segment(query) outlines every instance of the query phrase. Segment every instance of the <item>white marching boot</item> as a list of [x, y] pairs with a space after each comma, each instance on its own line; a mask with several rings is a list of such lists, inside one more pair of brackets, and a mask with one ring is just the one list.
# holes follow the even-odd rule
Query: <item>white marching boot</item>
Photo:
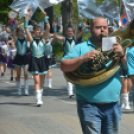
[[52, 86], [52, 78], [48, 78], [48, 88], [50, 88], [51, 90]]
[[125, 104], [125, 108], [126, 110], [130, 110], [131, 109], [130, 104], [131, 103], [127, 102]]
[[41, 93], [43, 97], [43, 89], [41, 89]]
[[121, 98], [122, 108], [127, 110], [131, 109], [129, 101], [129, 94], [128, 93], [126, 94], [121, 94]]
[[69, 82], [67, 82], [67, 86], [68, 94], [70, 98], [73, 96], [74, 96], [73, 89], [73, 84]]
[[18, 95], [22, 95], [21, 87], [20, 82], [17, 82], [17, 85]]
[[36, 90], [36, 94], [37, 104], [38, 107], [42, 105], [43, 104], [42, 97], [42, 90]]
[[27, 79], [25, 82], [25, 95], [28, 96], [29, 94], [29, 81]]

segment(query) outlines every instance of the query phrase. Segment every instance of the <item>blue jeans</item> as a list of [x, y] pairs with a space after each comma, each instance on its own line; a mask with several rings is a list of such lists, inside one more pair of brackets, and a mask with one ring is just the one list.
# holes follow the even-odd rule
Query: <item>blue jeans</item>
[[89, 103], [85, 101], [81, 100], [77, 100], [77, 110], [80, 121], [82, 128], [83, 134], [101, 134], [99, 133], [106, 134], [119, 134], [120, 124], [122, 113], [121, 106], [119, 102], [103, 104]]

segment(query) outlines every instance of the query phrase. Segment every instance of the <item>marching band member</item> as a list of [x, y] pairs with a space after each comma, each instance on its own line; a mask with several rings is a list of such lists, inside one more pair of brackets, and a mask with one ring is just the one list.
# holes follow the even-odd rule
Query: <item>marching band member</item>
[[[132, 81], [131, 80], [128, 76], [127, 71], [128, 73], [127, 69], [123, 68], [125, 67], [123, 65], [119, 73], [121, 78], [122, 87], [121, 96], [120, 100], [122, 104], [122, 108], [125, 109], [129, 109], [127, 110], [131, 109], [129, 101], [129, 93], [131, 89], [132, 85]], [[131, 49], [130, 48], [129, 46], [126, 50], [126, 54], [127, 56], [127, 52]]]
[[1, 70], [1, 56], [2, 58], [1, 47], [2, 45], [0, 41], [0, 72]]
[[131, 89], [132, 85], [131, 79], [129, 77], [128, 79], [127, 70], [123, 67], [120, 71], [119, 73], [121, 78], [122, 89], [121, 92], [121, 96], [120, 100], [122, 104], [122, 108], [125, 109], [131, 109], [129, 101], [129, 93]]
[[4, 56], [4, 54], [8, 49], [7, 43], [6, 45], [7, 39], [4, 37], [2, 37], [0, 42], [1, 44], [1, 57], [0, 55], [1, 63], [1, 76], [4, 76], [6, 73], [6, 67], [8, 60], [6, 56]]
[[88, 33], [89, 31], [90, 24], [89, 26], [88, 23], [89, 22], [83, 22], [84, 29], [84, 33]]
[[[127, 52], [127, 61], [126, 59], [127, 63], [127, 73], [130, 78], [132, 82], [133, 87], [134, 89], [134, 47], [131, 47]], [[133, 108], [134, 106], [134, 93], [133, 95]]]
[[[11, 76], [10, 80], [13, 81], [13, 71], [15, 71], [15, 78], [17, 78], [17, 74], [15, 68], [15, 66], [13, 64], [14, 59], [16, 55], [16, 53], [17, 51], [13, 40], [11, 36], [9, 39], [11, 40], [8, 41], [8, 50], [9, 54], [7, 66], [11, 71]], [[12, 39], [10, 39], [10, 38], [11, 38]]]
[[[83, 29], [83, 22], [82, 22], [80, 17], [78, 17], [78, 33], [77, 34], [81, 33], [82, 31], [83, 30], [86, 28]], [[81, 36], [78, 40], [77, 38], [76, 44], [82, 43], [82, 34]], [[82, 32], [84, 33], [84, 31]]]
[[31, 56], [32, 54], [30, 61], [28, 72], [32, 74], [34, 79], [34, 84], [36, 95], [37, 102], [37, 106], [41, 106], [43, 103], [42, 99], [43, 89], [43, 85], [44, 73], [45, 75], [48, 71], [49, 70], [47, 56], [46, 58], [45, 51], [45, 46], [46, 38], [49, 34], [50, 28], [49, 22], [46, 16], [46, 14], [47, 13], [43, 12], [45, 24], [46, 24], [46, 28], [44, 32], [42, 38], [41, 35], [41, 27], [35, 24], [33, 28], [34, 38], [32, 37], [30, 32], [29, 31], [27, 27], [28, 27], [28, 23], [30, 18], [31, 13], [31, 9], [29, 9], [28, 8], [27, 13], [24, 26], [25, 28], [25, 32], [27, 37], [30, 42]]
[[[16, 33], [14, 32], [16, 31], [14, 31], [17, 26], [18, 25], [12, 27], [12, 29], [13, 40], [14, 40], [17, 51], [16, 55], [14, 59], [13, 64], [14, 65], [17, 72], [17, 85], [18, 95], [22, 95], [21, 83], [20, 82], [21, 71], [22, 67], [24, 71], [25, 87], [25, 94], [26, 96], [29, 95], [29, 84], [27, 70], [28, 70], [29, 60], [27, 54], [26, 55], [27, 49], [27, 41], [24, 35], [24, 30], [21, 28], [17, 28]], [[20, 22], [21, 23], [24, 21]]]
[[[54, 30], [54, 35], [56, 39], [61, 41], [63, 43], [64, 55], [64, 56], [76, 45], [76, 41], [81, 37], [84, 32], [84, 31], [83, 27], [82, 30], [79, 34], [75, 35], [74, 30], [71, 26], [68, 26], [66, 30], [66, 34], [67, 36], [66, 37], [58, 36], [57, 37], [56, 31], [57, 33], [56, 29], [56, 25], [58, 24], [54, 23], [53, 22], [54, 28], [53, 32]], [[74, 96], [73, 89], [73, 84], [69, 82], [67, 82], [67, 86], [68, 94], [70, 98], [73, 96]]]
[[[49, 37], [48, 35], [47, 39], [45, 43], [46, 43], [45, 49], [46, 51], [46, 55], [49, 60], [49, 70], [50, 70], [47, 75], [47, 82], [48, 80], [47, 84], [48, 82], [48, 87], [51, 88], [52, 88], [52, 68], [56, 66], [56, 62], [54, 58], [53, 51], [53, 46], [51, 46], [55, 43], [56, 39], [51, 37], [49, 33]], [[44, 77], [43, 83], [43, 87], [45, 87], [45, 79]]]

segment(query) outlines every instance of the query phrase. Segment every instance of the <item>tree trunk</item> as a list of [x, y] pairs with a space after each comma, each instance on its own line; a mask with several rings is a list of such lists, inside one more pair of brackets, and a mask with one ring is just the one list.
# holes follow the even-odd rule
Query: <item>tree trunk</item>
[[53, 29], [52, 25], [53, 21], [53, 7], [52, 6], [46, 9], [45, 10], [47, 14], [47, 16], [49, 16], [50, 29], [50, 33], [53, 33]]
[[64, 37], [65, 36], [65, 32], [67, 27], [70, 26], [72, 26], [75, 30], [75, 26], [74, 11], [74, 7], [73, 0], [64, 0], [66, 1], [62, 2], [62, 9], [61, 7], [62, 13], [62, 18], [63, 32]]

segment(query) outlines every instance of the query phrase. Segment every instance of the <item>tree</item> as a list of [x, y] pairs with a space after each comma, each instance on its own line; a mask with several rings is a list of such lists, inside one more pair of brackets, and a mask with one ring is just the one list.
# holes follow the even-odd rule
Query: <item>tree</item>
[[37, 9], [33, 15], [31, 19], [37, 22], [38, 23], [44, 20], [44, 18], [42, 12], [38, 7]]
[[69, 26], [72, 26], [75, 30], [75, 24], [74, 11], [74, 7], [73, 0], [64, 0], [66, 1], [62, 2], [62, 9], [61, 7], [62, 13], [62, 17], [63, 31], [63, 35], [65, 35], [66, 28]]
[[[75, 19], [77, 22], [78, 16], [78, 11], [77, 4], [77, 0], [73, 0], [74, 8], [74, 13]], [[54, 6], [54, 13], [58, 16], [62, 15], [61, 14], [61, 9], [60, 11], [61, 7], [61, 3], [59, 4]], [[105, 0], [103, 0], [94, 0], [96, 1], [100, 4], [103, 3], [101, 2]], [[112, 0], [115, 1], [118, 3], [117, 5], [119, 6], [119, 0]]]
[[8, 14], [8, 12], [12, 9], [8, 7], [12, 4], [13, 0], [0, 0], [0, 22], [4, 24], [7, 24], [8, 19], [9, 21]]

